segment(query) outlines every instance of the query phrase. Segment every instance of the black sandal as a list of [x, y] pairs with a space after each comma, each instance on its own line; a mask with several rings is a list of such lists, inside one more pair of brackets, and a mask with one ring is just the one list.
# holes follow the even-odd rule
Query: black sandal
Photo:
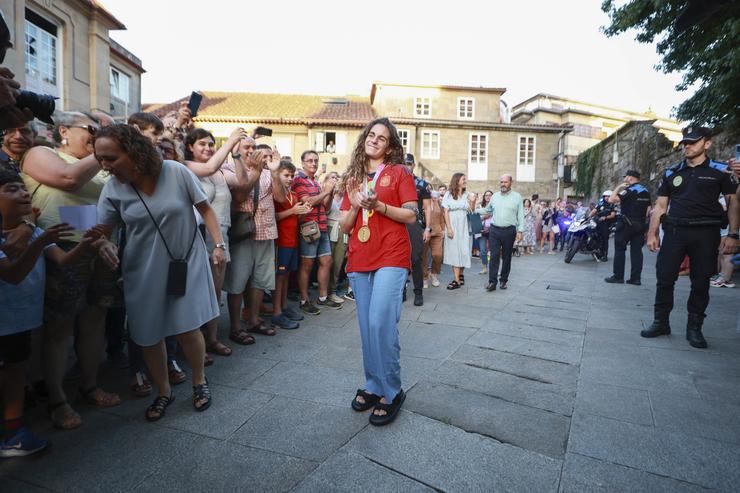
[[[358, 389], [355, 397], [352, 401], [351, 405], [352, 409], [358, 412], [363, 412], [368, 410], [376, 405], [380, 401], [380, 396], [373, 394], [371, 394], [362, 389]], [[361, 403], [357, 401], [357, 397], [362, 397], [365, 402]]]
[[450, 290], [459, 289], [461, 286], [457, 281], [453, 280], [448, 284], [447, 289]]
[[[386, 404], [379, 402], [375, 405], [374, 409], [369, 418], [369, 424], [376, 426], [383, 426], [389, 424], [394, 421], [397, 416], [399, 410], [404, 401], [406, 396], [402, 389], [399, 392], [390, 404]], [[374, 410], [383, 410], [388, 414], [382, 415], [376, 415]]]
[[[206, 380], [203, 384], [193, 386], [193, 406], [196, 411], [201, 412], [209, 408], [211, 404], [211, 393]], [[205, 402], [200, 406], [197, 405], [198, 402], [205, 400]]]
[[459, 284], [460, 286], [464, 286], [465, 285], [465, 281], [464, 276], [465, 275], [461, 274], [459, 276], [460, 279]]
[[[166, 410], [169, 405], [175, 400], [174, 394], [170, 394], [170, 396], [158, 396], [154, 401], [147, 409], [145, 413], [145, 417], [147, 421], [154, 422], [160, 419], [165, 416]], [[157, 413], [157, 416], [152, 416], [151, 413]]]

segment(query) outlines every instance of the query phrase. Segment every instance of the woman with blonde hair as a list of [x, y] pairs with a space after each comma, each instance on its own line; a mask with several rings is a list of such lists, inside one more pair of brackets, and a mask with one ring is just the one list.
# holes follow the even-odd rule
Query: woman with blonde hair
[[359, 412], [374, 409], [369, 418], [370, 424], [379, 426], [388, 424], [394, 420], [405, 398], [405, 394], [401, 387], [399, 334], [397, 326], [401, 312], [403, 288], [411, 267], [410, 261], [411, 247], [406, 225], [416, 220], [417, 197], [413, 175], [403, 166], [404, 150], [395, 127], [388, 118], [380, 118], [370, 122], [359, 136], [348, 168], [343, 178], [343, 184], [346, 192], [341, 207], [342, 213], [341, 226], [342, 232], [350, 235], [348, 261], [346, 270], [354, 292], [362, 342], [365, 383], [357, 392], [350, 407]]

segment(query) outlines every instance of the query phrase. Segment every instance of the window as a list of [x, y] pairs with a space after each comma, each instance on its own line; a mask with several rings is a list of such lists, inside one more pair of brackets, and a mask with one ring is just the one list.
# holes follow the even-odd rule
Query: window
[[399, 130], [401, 129], [397, 130], [399, 137], [400, 140], [405, 153], [410, 153], [409, 146], [409, 130]]
[[431, 117], [431, 108], [432, 106], [431, 97], [416, 97], [414, 104], [414, 116], [419, 117], [424, 117], [428, 118]]
[[433, 159], [439, 159], [440, 155], [440, 131], [422, 131], [422, 150], [421, 148], [422, 158]]
[[129, 103], [129, 77], [125, 74], [112, 67], [110, 69], [110, 94], [111, 98], [115, 98], [124, 102]]
[[468, 173], [469, 180], [487, 180], [488, 176], [488, 134], [471, 133], [469, 136]]
[[535, 181], [535, 136], [519, 136], [517, 154], [517, 181], [531, 182]]
[[475, 101], [473, 98], [458, 98], [458, 119], [474, 119]]
[[45, 19], [27, 9], [25, 24], [25, 62], [26, 88], [35, 92], [47, 93], [58, 97], [61, 93], [57, 62], [58, 58], [58, 50], [57, 27]]

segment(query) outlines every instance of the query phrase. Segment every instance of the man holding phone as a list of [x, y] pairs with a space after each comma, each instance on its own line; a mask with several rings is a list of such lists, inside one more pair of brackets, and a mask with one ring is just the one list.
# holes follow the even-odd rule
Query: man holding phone
[[[301, 298], [300, 305], [301, 310], [308, 314], [317, 315], [321, 312], [319, 307], [338, 309], [343, 305], [328, 296], [329, 275], [332, 265], [331, 249], [326, 210], [331, 207], [333, 193], [337, 180], [333, 178], [327, 179], [323, 191], [319, 182], [316, 178], [319, 162], [319, 157], [317, 151], [307, 150], [301, 156], [303, 170], [294, 179], [292, 189], [301, 201], [311, 206], [313, 211], [300, 217], [299, 236], [301, 261], [299, 269], [298, 281]], [[308, 292], [309, 281], [314, 262], [318, 258], [319, 264], [317, 277], [319, 288], [319, 295], [315, 305], [311, 303]], [[318, 229], [318, 235], [312, 235], [308, 232]]]

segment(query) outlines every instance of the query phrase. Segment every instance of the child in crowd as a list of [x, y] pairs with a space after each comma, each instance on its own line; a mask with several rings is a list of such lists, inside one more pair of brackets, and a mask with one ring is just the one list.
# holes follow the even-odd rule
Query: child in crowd
[[64, 224], [53, 226], [45, 231], [24, 220], [32, 211], [30, 195], [20, 175], [10, 171], [0, 170], [0, 213], [2, 217], [4, 230], [14, 229], [25, 222], [33, 231], [25, 252], [12, 262], [0, 249], [0, 351], [0, 395], [3, 406], [3, 432], [0, 444], [0, 458], [26, 456], [44, 449], [48, 444], [48, 440], [37, 437], [24, 425], [23, 417], [25, 382], [25, 365], [31, 352], [31, 331], [41, 326], [44, 302], [45, 272], [45, 256], [60, 265], [66, 265], [73, 261], [86, 250], [92, 239], [86, 237], [74, 248], [67, 253], [54, 243], [59, 240], [71, 236], [72, 228]]
[[277, 249], [277, 265], [275, 287], [272, 295], [273, 311], [271, 322], [274, 326], [285, 329], [299, 329], [298, 321], [304, 318], [300, 312], [288, 306], [287, 301], [288, 285], [290, 274], [298, 269], [298, 216], [306, 214], [312, 210], [311, 206], [300, 201], [296, 193], [290, 189], [297, 169], [291, 162], [283, 160], [280, 164], [278, 170], [280, 185], [284, 187], [286, 199], [282, 202], [275, 202], [275, 209], [278, 228]]

